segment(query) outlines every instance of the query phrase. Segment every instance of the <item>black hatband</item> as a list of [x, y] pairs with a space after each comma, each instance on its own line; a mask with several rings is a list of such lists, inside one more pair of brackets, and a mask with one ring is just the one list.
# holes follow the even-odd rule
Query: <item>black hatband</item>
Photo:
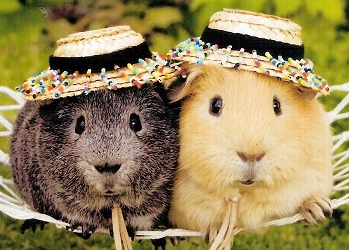
[[258, 54], [264, 56], [265, 52], [269, 52], [272, 56], [277, 58], [280, 55], [286, 60], [291, 57], [291, 58], [301, 60], [304, 56], [304, 45], [296, 45], [273, 40], [261, 38], [243, 34], [229, 32], [217, 29], [213, 29], [206, 27], [201, 37], [201, 40], [212, 45], [217, 44], [219, 48], [225, 48], [231, 45], [233, 50], [239, 50], [243, 47], [246, 52], [252, 53], [252, 50], [256, 50]]
[[99, 73], [103, 67], [107, 70], [114, 70], [114, 65], [118, 65], [120, 67], [125, 67], [129, 63], [133, 64], [138, 62], [138, 58], [147, 58], [151, 57], [151, 53], [148, 45], [146, 41], [139, 45], [131, 47], [118, 51], [106, 54], [90, 56], [82, 57], [56, 57], [51, 55], [49, 58], [50, 69], [59, 69], [61, 72], [66, 71], [70, 73], [77, 71], [82, 74], [86, 73], [90, 68], [92, 73]]

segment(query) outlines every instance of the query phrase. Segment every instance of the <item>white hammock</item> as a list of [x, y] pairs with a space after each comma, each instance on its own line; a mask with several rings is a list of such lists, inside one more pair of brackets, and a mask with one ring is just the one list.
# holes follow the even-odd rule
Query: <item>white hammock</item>
[[[349, 105], [349, 82], [341, 85], [331, 86], [331, 92], [343, 93], [344, 97], [336, 106], [334, 109], [328, 112], [328, 123], [332, 124], [340, 120], [344, 120], [348, 126], [348, 131], [335, 131], [333, 138], [333, 146], [332, 150], [333, 156], [333, 171], [334, 175], [333, 180], [334, 185], [333, 188], [336, 198], [333, 198], [331, 204], [332, 208], [335, 209], [344, 204], [349, 204], [349, 147], [345, 146], [349, 139], [349, 112], [342, 111]], [[16, 189], [12, 180], [5, 179], [0, 175], [0, 211], [13, 218], [21, 220], [35, 219], [55, 224], [59, 228], [68, 226], [69, 224], [55, 219], [49, 216], [35, 212], [28, 207], [25, 203], [18, 195]], [[5, 117], [9, 117], [9, 112], [15, 113], [23, 106], [24, 102], [22, 99], [21, 94], [1, 85], [0, 88], [0, 137], [10, 137], [12, 129], [12, 123], [8, 121]], [[136, 232], [136, 239], [157, 239], [165, 237], [169, 237], [180, 236], [184, 237], [189, 236], [202, 236], [201, 233], [178, 229], [168, 229], [163, 231], [140, 231]], [[304, 219], [299, 213], [293, 216], [272, 221], [265, 224], [265, 227], [272, 226], [278, 226], [295, 223], [300, 220]], [[9, 155], [0, 148], [0, 162], [9, 168]], [[234, 235], [244, 230], [245, 229], [234, 229]], [[325, 98], [331, 99], [331, 96]]]

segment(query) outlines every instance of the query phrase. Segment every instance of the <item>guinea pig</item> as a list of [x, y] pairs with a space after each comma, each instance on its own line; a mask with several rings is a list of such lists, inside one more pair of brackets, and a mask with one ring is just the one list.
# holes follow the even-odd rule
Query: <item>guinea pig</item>
[[177, 120], [173, 119], [174, 111], [165, 104], [164, 95], [157, 91], [154, 85], [140, 88], [122, 88], [116, 91], [104, 90], [93, 92], [89, 94], [57, 99], [47, 103], [36, 101], [28, 101], [20, 112], [15, 123], [11, 144], [10, 162], [13, 172], [14, 182], [28, 205], [36, 211], [69, 223], [72, 228], [82, 227], [82, 236], [87, 239], [96, 228], [112, 229], [111, 210], [116, 202], [120, 205], [130, 236], [137, 230], [148, 230], [167, 218], [173, 184], [173, 176], [177, 165], [178, 151], [178, 128]]
[[199, 231], [211, 242], [221, 227], [227, 210], [227, 201], [237, 195], [241, 195], [237, 208], [236, 227], [254, 231], [262, 227], [266, 222], [300, 213], [312, 224], [325, 220], [326, 213], [332, 214], [329, 198], [332, 192], [331, 135], [331, 130], [326, 119], [326, 113], [312, 91], [307, 91], [277, 78], [242, 70], [227, 69], [220, 66], [210, 65], [206, 66], [188, 66], [188, 77], [186, 82], [169, 90], [169, 96], [172, 101], [182, 100], [182, 106], [179, 121], [180, 153], [178, 162], [179, 166], [175, 176], [174, 193], [169, 215], [171, 221], [175, 226], [185, 229]]

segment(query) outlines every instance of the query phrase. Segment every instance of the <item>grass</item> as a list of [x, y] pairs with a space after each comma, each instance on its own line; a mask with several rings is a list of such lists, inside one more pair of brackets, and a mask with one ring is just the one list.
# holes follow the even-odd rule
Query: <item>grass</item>
[[[234, 241], [234, 249], [281, 249], [285, 250], [290, 249], [319, 249], [333, 250], [342, 249], [347, 249], [347, 245], [349, 240], [348, 227], [348, 209], [345, 211], [337, 210], [334, 218], [330, 218], [325, 224], [318, 227], [309, 226], [304, 223], [300, 223], [278, 227], [271, 227], [262, 233], [256, 233], [246, 232], [236, 235]], [[35, 232], [27, 231], [22, 236], [19, 231], [21, 222], [0, 214], [0, 249], [46, 249], [80, 249], [84, 250], [101, 249], [114, 249], [114, 243], [113, 238], [106, 234], [93, 234], [89, 240], [84, 240], [65, 230], [56, 228], [53, 224], [46, 225], [44, 230]], [[167, 250], [178, 249], [210, 249], [198, 236], [193, 238], [181, 240], [178, 246], [173, 246], [167, 239]], [[154, 249], [149, 240], [145, 240], [141, 242], [133, 242], [133, 247], [135, 250], [142, 249]]]

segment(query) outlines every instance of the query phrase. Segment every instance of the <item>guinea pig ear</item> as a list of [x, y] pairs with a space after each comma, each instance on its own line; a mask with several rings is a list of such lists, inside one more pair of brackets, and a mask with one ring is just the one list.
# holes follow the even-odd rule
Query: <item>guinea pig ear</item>
[[192, 83], [200, 76], [204, 74], [204, 71], [202, 70], [203, 66], [198, 67], [194, 65], [184, 64], [183, 63], [182, 68], [184, 70], [187, 77], [185, 78], [181, 78], [174, 82], [168, 87], [167, 91], [167, 95], [168, 99], [172, 102], [176, 102], [186, 97], [190, 92], [189, 90]]
[[317, 93], [318, 93], [317, 91], [312, 89], [299, 86], [298, 85], [297, 90], [298, 95], [299, 95], [304, 99], [309, 101], [316, 97]]
[[61, 100], [57, 100], [59, 99], [48, 102], [42, 102], [40, 105], [39, 110], [39, 114], [41, 118], [45, 121], [49, 121], [50, 120], [56, 115], [58, 110], [60, 106]]
[[165, 89], [163, 84], [157, 82], [150, 86], [145, 84], [145, 85], [141, 87], [144, 88], [153, 88], [158, 94], [161, 99], [166, 103], [170, 102], [169, 101], [167, 98], [166, 90]]

